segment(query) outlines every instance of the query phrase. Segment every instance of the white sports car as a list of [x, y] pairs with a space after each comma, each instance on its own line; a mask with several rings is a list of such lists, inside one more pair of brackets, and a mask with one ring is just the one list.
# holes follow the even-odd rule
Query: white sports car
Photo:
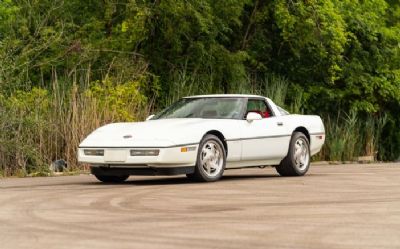
[[310, 157], [320, 151], [325, 139], [325, 132], [323, 122], [319, 116], [290, 114], [268, 98], [252, 95], [205, 95], [186, 97], [173, 104], [156, 115], [151, 115], [145, 122], [109, 124], [99, 128], [90, 134], [79, 146], [78, 155], [79, 162], [90, 164], [92, 173], [102, 182], [121, 182], [125, 180], [131, 175], [163, 175], [186, 174], [188, 178], [201, 181], [216, 181], [221, 177], [225, 169], [266, 166], [267, 165], [275, 166], [279, 174], [283, 176], [300, 176], [306, 173], [310, 164]]

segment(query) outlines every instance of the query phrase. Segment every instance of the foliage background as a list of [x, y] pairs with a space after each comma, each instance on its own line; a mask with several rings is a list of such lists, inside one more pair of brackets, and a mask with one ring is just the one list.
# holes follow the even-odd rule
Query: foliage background
[[380, 160], [394, 160], [400, 157], [400, 11], [399, 0], [276, 0], [272, 1], [252, 0], [100, 0], [1, 0], [0, 6], [0, 172], [4, 175], [21, 175], [45, 171], [52, 160], [65, 157], [72, 167], [76, 167], [76, 148], [80, 140], [94, 128], [108, 122], [141, 120], [149, 113], [160, 109], [184, 95], [212, 93], [253, 93], [267, 95], [291, 111], [321, 115], [326, 123], [328, 140], [318, 159], [337, 160], [351, 160], [356, 156], [371, 155]]

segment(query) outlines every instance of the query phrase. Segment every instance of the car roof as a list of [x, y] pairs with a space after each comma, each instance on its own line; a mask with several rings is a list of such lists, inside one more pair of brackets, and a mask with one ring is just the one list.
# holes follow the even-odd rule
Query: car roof
[[258, 95], [239, 94], [238, 94], [212, 94], [208, 95], [202, 95], [188, 96], [183, 98], [225, 98], [229, 97], [234, 98], [265, 98], [265, 97]]

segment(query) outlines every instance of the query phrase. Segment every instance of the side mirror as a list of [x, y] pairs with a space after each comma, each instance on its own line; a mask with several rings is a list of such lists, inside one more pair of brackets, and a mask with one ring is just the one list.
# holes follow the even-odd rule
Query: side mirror
[[251, 122], [255, 120], [261, 120], [262, 118], [262, 117], [259, 113], [253, 112], [249, 112], [246, 117], [246, 120], [249, 122]]
[[147, 121], [151, 119], [156, 115], [153, 114], [149, 116], [146, 118], [146, 122]]

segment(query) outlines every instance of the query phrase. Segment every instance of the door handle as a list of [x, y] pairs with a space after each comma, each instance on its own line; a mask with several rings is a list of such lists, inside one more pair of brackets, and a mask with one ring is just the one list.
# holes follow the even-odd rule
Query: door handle
[[279, 126], [283, 126], [283, 122], [277, 122], [278, 127]]

